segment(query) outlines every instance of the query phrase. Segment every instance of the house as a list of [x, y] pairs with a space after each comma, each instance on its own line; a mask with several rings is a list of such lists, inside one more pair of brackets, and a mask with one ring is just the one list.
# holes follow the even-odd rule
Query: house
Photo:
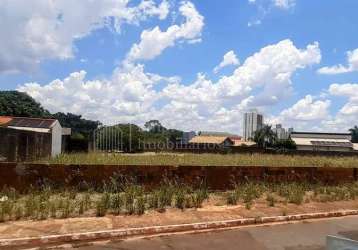
[[7, 161], [15, 161], [32, 160], [47, 157], [54, 157], [62, 152], [62, 139], [63, 135], [72, 133], [69, 129], [63, 129], [58, 120], [52, 119], [18, 117], [0, 116], [0, 155], [6, 158]]
[[242, 141], [242, 137], [241, 136], [233, 135], [228, 137], [234, 142], [233, 146], [236, 146], [241, 145]]
[[323, 151], [330, 152], [328, 151], [341, 152], [353, 152], [358, 147], [351, 142], [351, 134], [345, 133], [327, 133], [305, 132], [291, 132], [291, 138], [295, 143], [297, 147], [297, 150], [308, 151]]
[[194, 145], [200, 148], [209, 148], [207, 149], [216, 148], [226, 148], [230, 147], [234, 145], [234, 142], [227, 136], [213, 136], [200, 135], [193, 137], [189, 142], [189, 144]]

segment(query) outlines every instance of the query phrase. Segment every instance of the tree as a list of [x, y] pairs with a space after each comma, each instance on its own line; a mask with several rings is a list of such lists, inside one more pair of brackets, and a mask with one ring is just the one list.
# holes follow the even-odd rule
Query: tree
[[276, 142], [274, 144], [275, 149], [279, 151], [283, 151], [292, 150], [296, 149], [296, 145], [294, 141], [289, 137], [288, 139], [284, 139], [276, 140]]
[[358, 143], [358, 126], [354, 126], [353, 128], [349, 129], [350, 132], [352, 136], [352, 140], [351, 138], [352, 143]]
[[147, 122], [144, 125], [145, 128], [148, 129], [149, 132], [154, 133], [161, 133], [165, 131], [167, 129], [157, 120], [151, 120]]
[[50, 112], [45, 109], [37, 102], [31, 97], [28, 94], [16, 91], [0, 91], [0, 115], [5, 116], [33, 117], [38, 118], [50, 118], [51, 116]]
[[87, 140], [92, 137], [91, 136], [94, 130], [98, 128], [99, 125], [101, 125], [101, 122], [84, 119], [81, 115], [77, 115], [70, 113], [65, 114], [65, 113], [58, 112], [52, 116], [59, 121], [62, 127], [67, 127], [72, 129], [72, 133], [73, 137], [81, 137], [81, 135]]
[[261, 148], [266, 148], [270, 146], [273, 146], [277, 139], [277, 136], [273, 131], [270, 125], [264, 125], [262, 128], [254, 132], [254, 140], [258, 145]]

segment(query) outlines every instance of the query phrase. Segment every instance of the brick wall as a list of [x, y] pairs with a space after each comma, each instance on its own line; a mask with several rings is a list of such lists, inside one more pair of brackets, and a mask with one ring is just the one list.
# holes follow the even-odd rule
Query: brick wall
[[78, 187], [82, 185], [89, 185], [93, 187], [100, 187], [112, 177], [117, 175], [121, 175], [135, 179], [140, 184], [150, 188], [157, 186], [165, 179], [176, 179], [189, 185], [194, 185], [204, 181], [210, 189], [217, 190], [223, 190], [232, 188], [233, 183], [242, 182], [246, 180], [266, 181], [271, 182], [300, 181], [319, 182], [327, 183], [350, 182], [357, 180], [357, 168], [317, 168], [313, 167], [305, 168], [264, 167], [256, 166], [249, 167], [221, 166], [212, 166], [208, 167], [196, 166], [128, 166], [106, 165], [57, 165], [35, 164], [7, 163], [0, 163], [0, 187], [5, 185], [14, 187], [19, 190], [24, 190], [28, 189], [30, 185], [37, 186], [44, 184], [50, 184], [59, 187]]

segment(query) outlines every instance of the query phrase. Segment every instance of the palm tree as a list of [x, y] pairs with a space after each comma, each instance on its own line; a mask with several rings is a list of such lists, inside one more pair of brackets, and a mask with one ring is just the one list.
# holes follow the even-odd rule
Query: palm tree
[[351, 133], [352, 137], [351, 141], [354, 143], [358, 143], [358, 126], [354, 126], [353, 128], [349, 129], [350, 133]]
[[277, 138], [277, 136], [273, 131], [270, 125], [264, 125], [261, 129], [257, 130], [254, 135], [254, 141], [257, 143], [259, 147], [264, 148], [274, 144]]

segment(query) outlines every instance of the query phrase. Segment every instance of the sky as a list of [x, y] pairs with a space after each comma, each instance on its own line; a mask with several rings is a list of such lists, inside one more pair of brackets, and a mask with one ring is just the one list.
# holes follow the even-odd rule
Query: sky
[[292, 127], [297, 131], [345, 132], [358, 123], [358, 4], [356, 0], [329, 1], [325, 0], [216, 0], [205, 1], [147, 0], [84, 0], [80, 1], [62, 0], [1, 0], [0, 5], [0, 90], [16, 90], [26, 92], [51, 112], [68, 112], [79, 114], [88, 119], [99, 120], [105, 124], [132, 123], [142, 126], [147, 120], [158, 119], [165, 127], [181, 129], [186, 131], [195, 130], [225, 131], [242, 134], [242, 113], [255, 108], [264, 115], [265, 122], [272, 125], [280, 123], [285, 127]]

